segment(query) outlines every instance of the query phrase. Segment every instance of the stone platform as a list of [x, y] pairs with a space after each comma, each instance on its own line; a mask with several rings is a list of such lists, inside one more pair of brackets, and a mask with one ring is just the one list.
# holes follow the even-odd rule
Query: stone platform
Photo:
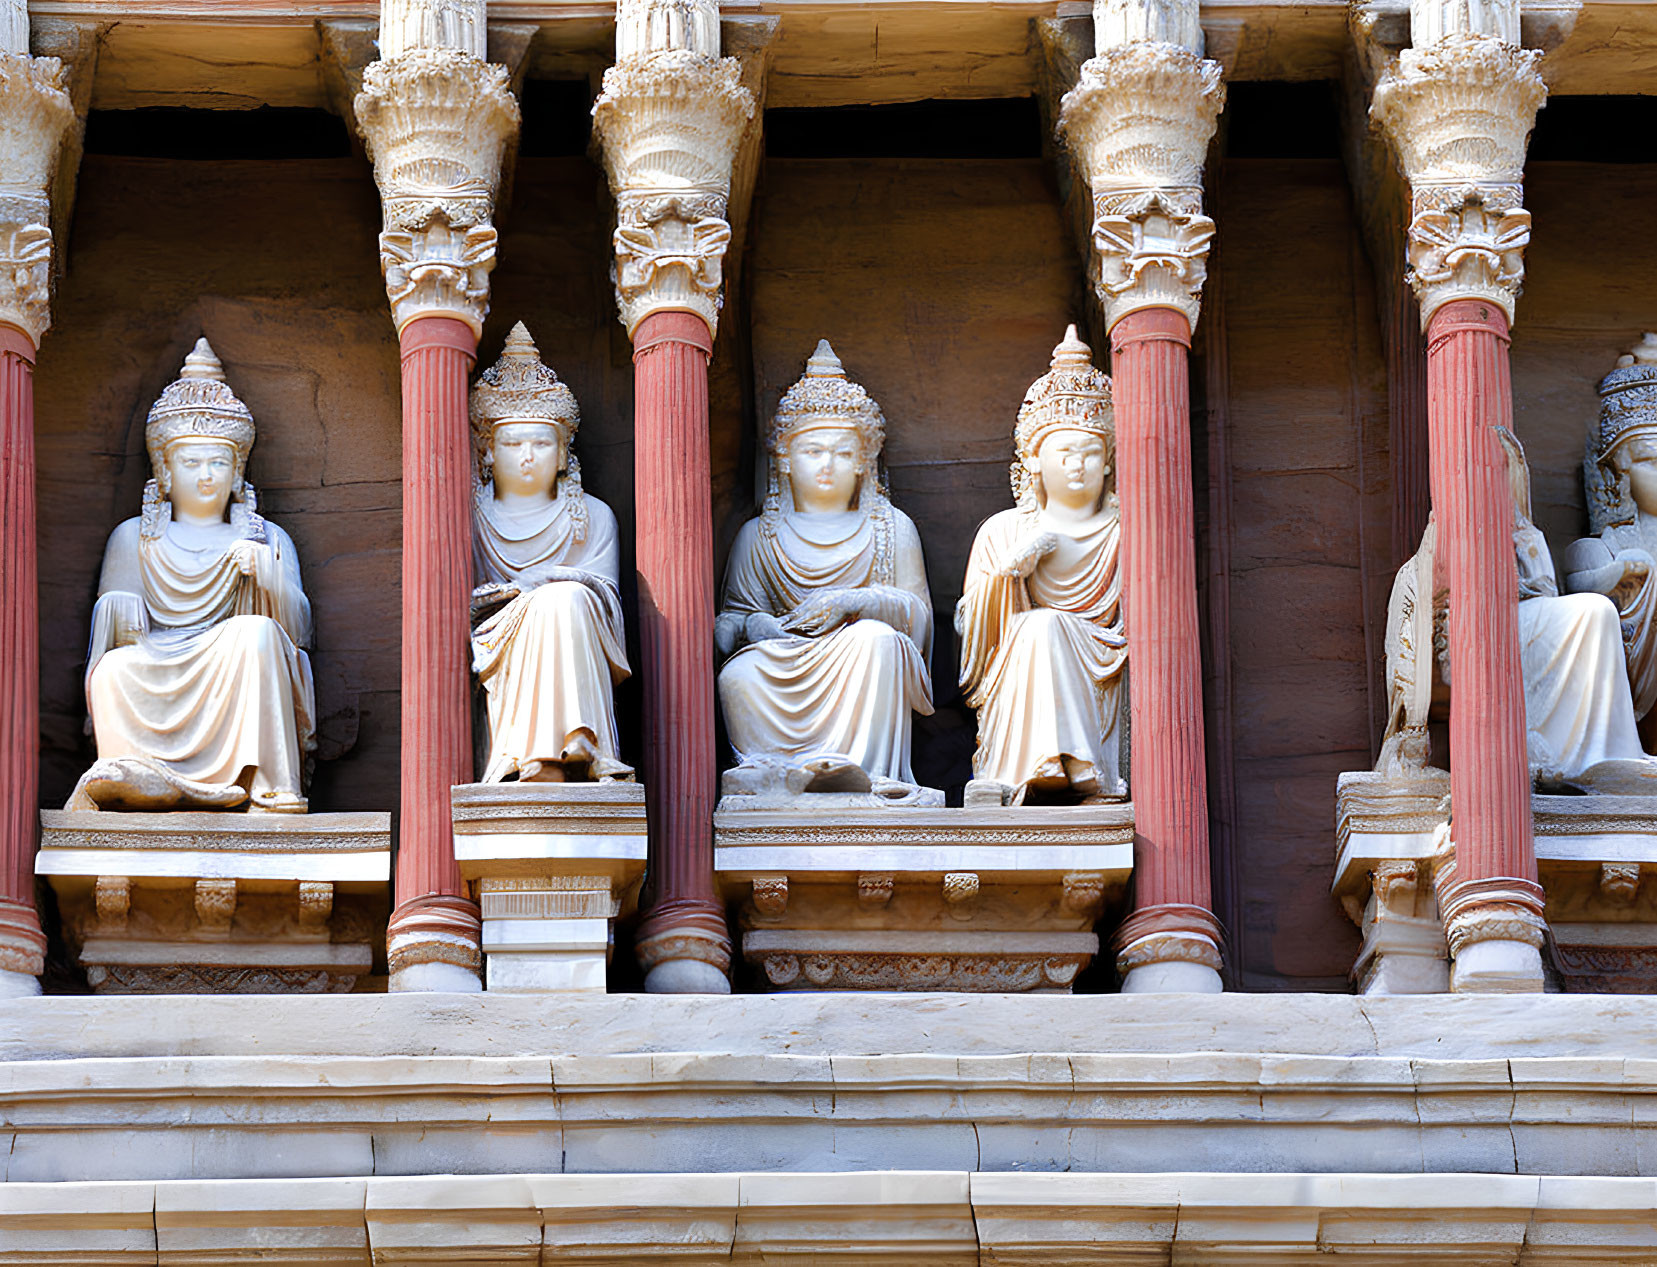
[[390, 894], [390, 821], [386, 813], [278, 815], [229, 812], [140, 813], [41, 811], [42, 840], [35, 867], [56, 893], [67, 939], [92, 988], [100, 993], [301, 993], [350, 991], [370, 972], [383, 944]]
[[773, 990], [958, 990], [972, 992], [1068, 992], [1077, 974], [1099, 951], [1095, 922], [1119, 902], [1132, 870], [1133, 807], [1124, 804], [1086, 807], [858, 808], [724, 811], [715, 814], [715, 870], [742, 933], [742, 953], [761, 988]]
[[[1657, 884], [1643, 882], [1657, 870], [1657, 797], [1536, 795], [1532, 797], [1536, 856], [1544, 893], [1555, 987], [1571, 992], [1657, 993]], [[1364, 992], [1429, 993], [1449, 990], [1447, 950], [1431, 881], [1436, 854], [1441, 848], [1449, 779], [1441, 770], [1408, 777], [1363, 773], [1341, 775], [1337, 797], [1337, 863], [1333, 890], [1365, 935], [1353, 977]]]
[[509, 783], [456, 785], [451, 798], [457, 862], [481, 906], [487, 990], [498, 992], [604, 992], [615, 920], [634, 909], [647, 860], [645, 791], [640, 783]]

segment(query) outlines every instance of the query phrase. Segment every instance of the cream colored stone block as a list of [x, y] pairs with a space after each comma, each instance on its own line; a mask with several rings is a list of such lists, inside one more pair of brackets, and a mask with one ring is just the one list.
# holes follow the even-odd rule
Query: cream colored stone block
[[1132, 1265], [1166, 1264], [1179, 1213], [1180, 1176], [978, 1173], [970, 1176], [971, 1198], [983, 1267], [1049, 1267], [1056, 1263]]
[[169, 1267], [211, 1267], [242, 1262], [368, 1265], [371, 1261], [364, 1213], [365, 1179], [221, 1180], [195, 1182], [163, 1182], [155, 1185], [155, 1229], [160, 1263]]
[[607, 987], [607, 955], [603, 949], [584, 952], [513, 952], [488, 955], [486, 959], [486, 986], [488, 990], [505, 993], [603, 993]]
[[840, 1262], [848, 1264], [885, 1263], [933, 1267], [977, 1267], [977, 1244], [965, 1172], [814, 1173], [810, 1174], [750, 1174], [742, 1176], [732, 1262], [741, 1264]]
[[0, 1262], [23, 1264], [63, 1264], [78, 1267], [155, 1263], [154, 1183], [96, 1182], [44, 1183], [0, 1182]]
[[576, 1174], [530, 1176], [531, 1193], [541, 1210], [544, 1226], [543, 1263], [611, 1264], [615, 1267], [654, 1267], [655, 1263], [692, 1267], [728, 1263], [735, 1235], [740, 1177], [735, 1173], [717, 1174], [584, 1175]]
[[516, 1175], [406, 1177], [367, 1179], [365, 1215], [374, 1264], [427, 1263], [540, 1264], [542, 1239], [540, 1213], [527, 1180]]

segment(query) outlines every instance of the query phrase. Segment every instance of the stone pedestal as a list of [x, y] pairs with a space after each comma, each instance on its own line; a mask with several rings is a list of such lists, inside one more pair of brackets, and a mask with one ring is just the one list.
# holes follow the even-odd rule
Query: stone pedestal
[[1120, 902], [1133, 866], [1133, 811], [1131, 806], [1028, 808], [843, 809], [815, 812], [732, 811], [715, 814], [715, 870], [742, 931], [742, 952], [759, 990], [834, 990], [1013, 992], [1068, 992], [1077, 974], [1099, 951], [1095, 922]]
[[648, 854], [644, 787], [637, 783], [558, 784], [556, 783], [463, 784], [452, 789], [453, 828], [458, 865], [481, 907], [486, 990], [521, 993], [604, 992], [615, 920], [635, 909]]
[[1341, 774], [1337, 794], [1337, 876], [1334, 891], [1365, 938], [1352, 972], [1355, 986], [1363, 994], [1407, 994], [1440, 993], [1450, 990], [1449, 953], [1432, 883], [1432, 858], [1447, 815], [1450, 780], [1445, 771], [1427, 770], [1417, 775], [1387, 775], [1371, 772]]
[[[1657, 869], [1657, 796], [1532, 796], [1535, 848], [1549, 934], [1548, 958], [1560, 988], [1568, 992], [1657, 993], [1657, 885], [1646, 882]], [[1442, 771], [1428, 771], [1414, 778], [1367, 773], [1342, 775], [1337, 796], [1338, 850], [1334, 891], [1365, 936], [1352, 976], [1361, 993], [1390, 994], [1439, 993], [1451, 989], [1451, 962], [1436, 890], [1449, 888], [1446, 816], [1449, 781]]]
[[382, 813], [276, 815], [200, 812], [143, 814], [43, 811], [36, 873], [47, 878], [57, 896], [69, 945], [96, 993], [334, 993], [351, 991], [373, 968], [390, 902], [390, 815]]

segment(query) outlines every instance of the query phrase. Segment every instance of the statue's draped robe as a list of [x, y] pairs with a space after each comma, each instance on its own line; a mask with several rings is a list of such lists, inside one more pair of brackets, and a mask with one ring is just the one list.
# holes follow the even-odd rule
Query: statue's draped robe
[[254, 806], [302, 796], [302, 760], [315, 746], [315, 697], [310, 665], [302, 646], [310, 640], [312, 614], [300, 581], [297, 552], [288, 534], [272, 523], [258, 521], [264, 537], [253, 576], [242, 575], [229, 549], [251, 531], [245, 522], [189, 534], [169, 521], [156, 536], [145, 536], [136, 517], [118, 526], [106, 547], [89, 648], [86, 690], [99, 759], [123, 759], [147, 765], [178, 791], [184, 804], [211, 799], [238, 785], [248, 790]]
[[779, 757], [793, 764], [840, 757], [872, 776], [911, 785], [911, 713], [932, 714], [933, 702], [928, 669], [932, 616], [919, 537], [911, 519], [887, 504], [872, 512], [786, 513], [748, 522], [739, 533], [731, 553], [721, 611], [744, 616], [763, 613], [783, 619], [816, 591], [833, 588], [877, 589], [884, 619], [865, 616], [817, 636], [793, 635], [754, 642], [735, 653], [719, 671], [718, 686], [727, 732], [740, 761]]
[[1624, 649], [1617, 609], [1607, 597], [1596, 592], [1559, 596], [1548, 546], [1540, 530], [1523, 521], [1514, 533], [1520, 595], [1518, 618], [1531, 769], [1570, 780], [1604, 760], [1640, 760], [1644, 755], [1636, 730], [1634, 709], [1624, 664]]
[[1646, 576], [1618, 585], [1607, 595], [1617, 607], [1627, 669], [1636, 718], [1645, 718], [1657, 704], [1657, 521], [1641, 513], [1634, 523], [1610, 526], [1598, 537], [1575, 541], [1566, 552], [1566, 570], [1570, 575], [1591, 572], [1630, 556], [1647, 564]]
[[1057, 553], [1044, 557], [1027, 579], [1005, 574], [1023, 544], [1043, 530], [1064, 533], [1064, 526], [1046, 523], [1036, 508], [1016, 508], [994, 515], [979, 529], [968, 563], [964, 592], [955, 620], [962, 639], [960, 680], [969, 705], [978, 711], [979, 742], [974, 758], [974, 776], [1019, 788], [1033, 780], [1095, 781], [1098, 795], [1121, 795], [1119, 728], [1121, 677], [1127, 654], [1120, 613], [1119, 518], [1111, 512], [1085, 533], [1068, 537], [1080, 554], [1061, 563]]
[[[619, 541], [615, 516], [605, 504], [581, 493], [582, 516], [574, 514], [567, 483], [561, 481], [559, 496], [537, 514], [519, 515], [503, 512], [488, 486], [480, 489], [474, 504], [474, 574], [477, 585], [514, 585], [522, 591], [476, 626], [472, 633], [473, 666], [486, 693], [490, 748], [482, 780], [495, 783], [515, 774], [526, 761], [563, 762], [577, 735], [584, 734], [601, 759], [592, 771], [596, 777], [618, 777], [632, 773], [619, 759], [612, 686], [629, 675], [619, 585]], [[545, 579], [544, 569], [570, 568], [579, 578]]]

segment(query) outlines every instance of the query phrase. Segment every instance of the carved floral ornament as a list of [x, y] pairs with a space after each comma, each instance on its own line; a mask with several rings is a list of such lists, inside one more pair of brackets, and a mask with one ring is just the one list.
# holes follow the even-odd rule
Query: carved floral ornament
[[380, 241], [382, 268], [398, 331], [418, 316], [441, 315], [457, 318], [481, 334], [498, 236], [491, 223], [505, 146], [519, 127], [520, 117], [504, 66], [490, 65], [471, 53], [448, 48], [415, 48], [369, 65], [353, 108], [372, 159], [382, 201], [384, 228]]
[[689, 311], [701, 316], [714, 331], [722, 301], [722, 262], [732, 234], [726, 216], [734, 156], [755, 109], [752, 96], [740, 83], [740, 63], [681, 49], [628, 54], [607, 72], [592, 113], [617, 207], [613, 272], [620, 318], [630, 334], [645, 317], [655, 311]]
[[1423, 328], [1440, 305], [1458, 299], [1480, 299], [1500, 307], [1511, 323], [1523, 275], [1523, 251], [1529, 240], [1530, 214], [1522, 207], [1522, 180], [1527, 138], [1548, 90], [1535, 65], [1541, 56], [1488, 35], [1463, 32], [1448, 35], [1426, 49], [1406, 49], [1375, 90], [1370, 116], [1390, 137], [1413, 195], [1407, 247], [1411, 281], [1421, 305]]
[[1093, 195], [1094, 280], [1109, 326], [1133, 310], [1151, 307], [1176, 307], [1195, 326], [1214, 223], [1201, 212], [1202, 166], [1225, 96], [1219, 65], [1173, 43], [1139, 41], [1105, 50], [1084, 65], [1078, 84], [1062, 99], [1058, 130], [1086, 173]]
[[49, 185], [61, 141], [74, 117], [63, 67], [59, 59], [0, 53], [0, 322], [19, 328], [37, 347], [50, 322], [51, 251]]

